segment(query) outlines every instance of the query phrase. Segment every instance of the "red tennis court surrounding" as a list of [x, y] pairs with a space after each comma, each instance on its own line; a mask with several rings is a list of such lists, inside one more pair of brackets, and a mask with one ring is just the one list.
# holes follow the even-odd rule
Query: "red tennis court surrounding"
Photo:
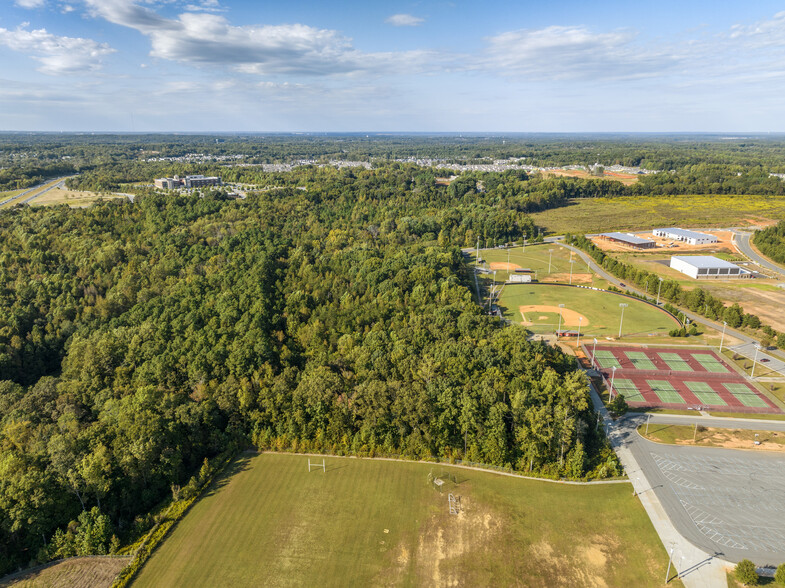
[[697, 349], [619, 346], [602, 345], [594, 346], [583, 345], [584, 352], [594, 366], [602, 375], [612, 396], [621, 393], [632, 408], [645, 406], [684, 409], [708, 408], [733, 412], [768, 413], [782, 413], [780, 409], [710, 348]]

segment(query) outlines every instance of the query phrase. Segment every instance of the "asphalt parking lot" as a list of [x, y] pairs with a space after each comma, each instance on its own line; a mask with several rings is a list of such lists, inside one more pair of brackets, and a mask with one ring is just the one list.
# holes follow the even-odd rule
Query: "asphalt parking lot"
[[[760, 566], [785, 563], [785, 456], [779, 454], [727, 449], [701, 448], [661, 445], [644, 440], [632, 429], [628, 429], [626, 440], [650, 486], [646, 491], [654, 491], [677, 529], [686, 538], [697, 546], [730, 561], [738, 561], [744, 558], [750, 559]], [[642, 472], [627, 472], [632, 479]]]

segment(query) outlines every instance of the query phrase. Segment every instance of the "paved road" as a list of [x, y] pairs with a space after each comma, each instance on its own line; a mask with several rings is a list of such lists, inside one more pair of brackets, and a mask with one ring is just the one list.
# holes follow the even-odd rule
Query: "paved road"
[[49, 191], [55, 188], [63, 188], [65, 184], [65, 178], [57, 183], [49, 185], [48, 187], [40, 192], [36, 193], [29, 197], [21, 201], [21, 203], [24, 204], [28, 203], [37, 198], [43, 195]]
[[785, 270], [770, 260], [757, 253], [752, 247], [750, 243], [751, 233], [744, 231], [734, 230], [734, 240], [736, 245], [741, 252], [755, 263], [780, 275], [785, 277]]
[[767, 370], [773, 370], [785, 376], [785, 361], [782, 360], [768, 353], [762, 351], [758, 351], [756, 356], [756, 346], [751, 343], [746, 343], [730, 347], [731, 350], [745, 357], [754, 361], [757, 356], [757, 363], [754, 373], [762, 374]]
[[733, 418], [706, 416], [696, 412], [696, 415], [673, 415], [653, 413], [649, 414], [631, 412], [625, 418], [629, 425], [635, 427], [644, 423], [649, 419], [651, 424], [671, 424], [690, 425], [697, 423], [702, 426], [732, 429], [757, 430], [785, 432], [785, 421], [756, 419]]

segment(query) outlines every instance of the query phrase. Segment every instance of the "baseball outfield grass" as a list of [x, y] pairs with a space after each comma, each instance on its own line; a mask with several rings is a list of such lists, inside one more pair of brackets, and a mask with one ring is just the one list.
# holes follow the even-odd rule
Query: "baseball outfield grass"
[[[175, 528], [143, 568], [133, 586], [533, 586], [662, 586], [668, 557], [645, 512], [626, 483], [584, 486], [555, 484], [432, 464], [327, 457], [327, 472], [307, 470], [307, 457], [288, 454], [244, 454]], [[448, 494], [461, 498], [458, 515], [448, 513]], [[429, 481], [429, 474], [446, 480], [440, 493]]]
[[[573, 288], [562, 286], [538, 284], [507, 284], [501, 294], [499, 305], [507, 319], [524, 325], [534, 332], [554, 332], [559, 326], [560, 304], [564, 304], [561, 323], [562, 329], [577, 330], [580, 325], [582, 337], [618, 337], [621, 325], [623, 337], [639, 337], [652, 335], [667, 336], [669, 331], [680, 326], [677, 320], [660, 309], [636, 299], [584, 288]], [[621, 304], [625, 304], [623, 322]]]

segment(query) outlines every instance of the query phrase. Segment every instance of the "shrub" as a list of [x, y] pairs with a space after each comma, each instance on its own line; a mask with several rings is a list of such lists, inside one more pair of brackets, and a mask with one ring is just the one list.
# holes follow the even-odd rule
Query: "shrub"
[[774, 578], [776, 583], [781, 585], [785, 585], [785, 564], [781, 564], [777, 567]]
[[628, 411], [628, 406], [624, 398], [624, 394], [617, 394], [615, 398], [608, 404], [608, 409], [614, 414], [619, 416], [624, 414]]
[[756, 586], [759, 582], [759, 577], [756, 570], [755, 564], [751, 561], [747, 559], [744, 559], [735, 566], [734, 574], [737, 580], [748, 586]]

